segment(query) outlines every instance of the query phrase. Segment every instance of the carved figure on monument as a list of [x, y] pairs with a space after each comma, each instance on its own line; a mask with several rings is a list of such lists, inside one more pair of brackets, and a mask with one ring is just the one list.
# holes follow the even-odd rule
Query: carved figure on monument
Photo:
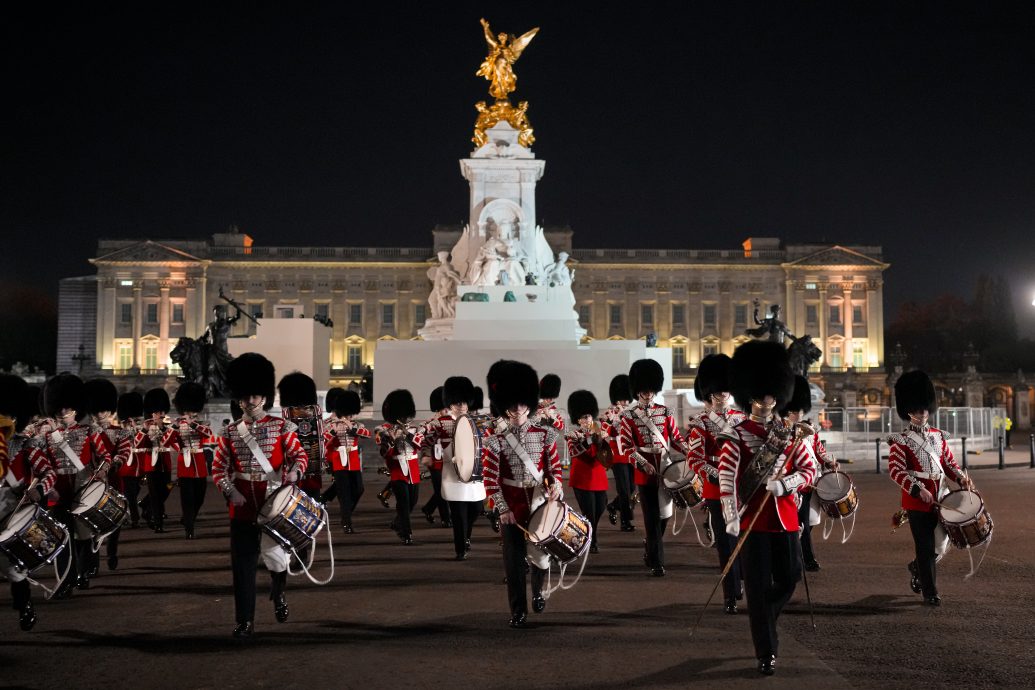
[[779, 317], [781, 307], [777, 304], [772, 305], [771, 315], [763, 319], [759, 319], [760, 303], [756, 298], [753, 302], [753, 320], [757, 324], [756, 328], [747, 329], [745, 333], [751, 337], [765, 339], [782, 344], [786, 338], [795, 338]]
[[169, 356], [183, 371], [182, 380], [198, 383], [205, 387], [207, 395], [211, 398], [224, 398], [230, 395], [226, 377], [226, 369], [233, 358], [229, 353], [227, 340], [233, 326], [241, 317], [243, 313], [239, 305], [220, 294], [222, 298], [232, 303], [236, 310], [235, 316], [230, 317], [226, 305], [218, 304], [213, 307], [213, 319], [209, 324], [202, 336], [196, 339], [181, 337]]
[[489, 236], [479, 249], [470, 266], [468, 277], [469, 284], [476, 286], [488, 286], [500, 284], [515, 285], [524, 285], [527, 271], [524, 264], [526, 258], [520, 244], [516, 238], [508, 236], [500, 238], [504, 231], [493, 223], [489, 231]]
[[569, 255], [563, 251], [558, 254], [557, 261], [548, 266], [546, 270], [546, 275], [545, 284], [551, 286], [565, 286], [573, 284], [574, 271], [568, 268], [567, 263]]
[[484, 100], [479, 102], [474, 105], [479, 114], [476, 120], [472, 142], [479, 148], [488, 143], [490, 137], [485, 133], [502, 121], [509, 123], [518, 133], [518, 143], [525, 148], [530, 148], [535, 141], [533, 129], [527, 117], [528, 101], [520, 101], [515, 109], [508, 101], [500, 101], [489, 107]]
[[809, 368], [822, 357], [822, 353], [818, 346], [812, 340], [811, 335], [806, 334], [798, 338], [791, 334], [792, 342], [788, 348], [789, 357], [792, 370], [797, 374], [807, 379]]
[[491, 82], [489, 93], [497, 99], [506, 99], [509, 93], [516, 89], [516, 76], [513, 70], [513, 65], [540, 29], [537, 27], [516, 38], [512, 35], [501, 33], [494, 37], [488, 21], [480, 19], [482, 25], [489, 52], [476, 74]]
[[457, 298], [457, 287], [462, 281], [462, 277], [451, 265], [448, 260], [449, 253], [441, 250], [437, 255], [440, 263], [428, 270], [428, 276], [432, 283], [432, 288], [429, 298], [429, 305], [434, 319], [455, 318], [455, 305]]

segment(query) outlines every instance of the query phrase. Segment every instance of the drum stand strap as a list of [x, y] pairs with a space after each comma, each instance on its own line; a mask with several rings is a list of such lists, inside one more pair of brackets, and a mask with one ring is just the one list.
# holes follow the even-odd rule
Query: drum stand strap
[[991, 545], [992, 535], [990, 534], [984, 545], [984, 549], [976, 567], [975, 567], [973, 559], [973, 549], [977, 547], [968, 546], [966, 549], [970, 563], [970, 572], [963, 578], [966, 580], [972, 577], [980, 567]]
[[[677, 528], [675, 519], [672, 523], [672, 536], [678, 536], [684, 527], [686, 522], [689, 518], [693, 508], [687, 508], [679, 511], [683, 513], [682, 521], [681, 519]], [[703, 548], [710, 548], [713, 544], [705, 544], [701, 536], [699, 528], [695, 520], [690, 519], [691, 522], [695, 530], [698, 542]]]
[[37, 586], [44, 590], [46, 600], [50, 600], [65, 581], [71, 569], [72, 564], [73, 554], [69, 551], [69, 556], [64, 573], [59, 575], [58, 570], [57, 558], [61, 551], [69, 548], [71, 540], [67, 533], [61, 546], [55, 554], [51, 562], [53, 567], [56, 581], [55, 587], [52, 589], [31, 577], [27, 575], [26, 579], [29, 583]]
[[[851, 522], [850, 526], [846, 531], [844, 524], [845, 519], [843, 518], [837, 520], [842, 526], [843, 537], [841, 543], [844, 544], [849, 540], [854, 532], [856, 517], [856, 512], [854, 511], [850, 517]], [[823, 530], [823, 539], [827, 540], [832, 530], [835, 521], [833, 518], [829, 518], [829, 520], [824, 523]]]
[[315, 559], [316, 543], [315, 539], [311, 545], [308, 564], [304, 562], [293, 546], [289, 549], [292, 554], [299, 563], [301, 570], [297, 572], [292, 572], [289, 561], [288, 566], [288, 573], [294, 576], [304, 573], [314, 584], [321, 585], [326, 585], [333, 579], [335, 571], [335, 563], [330, 525], [329, 514], [325, 506], [321, 505], [322, 517], [325, 523], [330, 559], [330, 575], [324, 580], [318, 580], [311, 574], [310, 570]]
[[564, 584], [564, 578], [569, 564], [559, 564], [559, 579], [556, 586], [552, 586], [552, 572], [553, 558], [547, 569], [546, 582], [546, 586], [543, 592], [544, 599], [548, 600], [552, 594], [559, 590], [570, 590], [577, 584], [583, 573], [588, 560], [589, 551], [588, 547], [582, 560], [578, 573], [573, 581], [569, 584]]

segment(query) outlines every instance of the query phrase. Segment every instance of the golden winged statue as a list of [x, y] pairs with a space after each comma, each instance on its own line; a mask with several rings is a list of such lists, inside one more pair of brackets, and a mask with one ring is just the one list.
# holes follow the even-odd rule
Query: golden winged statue
[[489, 92], [495, 99], [504, 100], [516, 87], [516, 76], [513, 71], [513, 65], [519, 58], [524, 50], [539, 31], [537, 27], [516, 38], [512, 35], [501, 33], [494, 37], [487, 20], [483, 18], [481, 22], [489, 49], [489, 53], [475, 75], [484, 77], [491, 82]]

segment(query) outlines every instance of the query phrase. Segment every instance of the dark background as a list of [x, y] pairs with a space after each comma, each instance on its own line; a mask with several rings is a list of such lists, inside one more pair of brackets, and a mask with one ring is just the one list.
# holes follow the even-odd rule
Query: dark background
[[1021, 335], [1035, 335], [1035, 174], [1034, 5], [1027, 3], [798, 2], [601, 4], [453, 2], [357, 9], [335, 5], [178, 3], [161, 8], [115, 5], [67, 10], [47, 3], [3, 20], [3, 181], [0, 199], [3, 304], [0, 315], [0, 361], [19, 354], [35, 332], [45, 333], [27, 355], [53, 359], [54, 299], [60, 277], [88, 274], [98, 237], [205, 238], [235, 222], [260, 244], [425, 245], [435, 223], [460, 223], [466, 215], [467, 188], [455, 162], [469, 153], [475, 101], [488, 99], [488, 83], [474, 75], [486, 51], [478, 18], [488, 17], [496, 33], [542, 29], [517, 65], [518, 89], [511, 100], [529, 100], [537, 156], [548, 161], [537, 199], [541, 223], [572, 225], [578, 246], [735, 247], [747, 236], [884, 245], [888, 322], [910, 299], [924, 306], [943, 293], [971, 301], [981, 274], [1005, 278]]

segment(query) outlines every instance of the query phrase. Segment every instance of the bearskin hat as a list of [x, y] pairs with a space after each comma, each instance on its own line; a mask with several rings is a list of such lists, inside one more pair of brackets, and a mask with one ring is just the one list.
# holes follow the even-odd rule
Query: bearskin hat
[[195, 382], [186, 382], [179, 386], [179, 387], [174, 395], [173, 402], [177, 410], [180, 414], [193, 413], [200, 413], [208, 400], [204, 386]]
[[791, 398], [780, 409], [780, 414], [783, 416], [791, 412], [799, 412], [808, 413], [811, 409], [811, 390], [808, 382], [806, 378], [800, 375], [796, 375], [795, 378], [793, 392]]
[[314, 380], [309, 376], [300, 372], [292, 372], [282, 378], [277, 386], [280, 397], [280, 407], [298, 407], [318, 404], [317, 388]]
[[559, 397], [562, 383], [560, 377], [555, 374], [546, 374], [539, 383], [539, 395], [541, 399], [555, 399]]
[[443, 396], [444, 390], [444, 386], [439, 386], [432, 391], [429, 397], [429, 409], [433, 412], [438, 412], [446, 407]]
[[405, 389], [397, 389], [392, 391], [385, 397], [382, 407], [382, 415], [385, 420], [390, 423], [402, 423], [416, 417], [416, 412], [415, 403], [411, 393]]
[[609, 388], [609, 396], [612, 404], [617, 404], [619, 400], [631, 401], [633, 397], [630, 388], [629, 376], [626, 374], [618, 374], [611, 380]]
[[116, 412], [118, 417], [122, 422], [130, 419], [143, 417], [144, 413], [144, 407], [143, 396], [138, 392], [135, 391], [121, 394], [118, 399]]
[[595, 420], [599, 414], [599, 407], [596, 399], [593, 393], [587, 390], [577, 390], [569, 395], [567, 402], [567, 407], [568, 413], [573, 423], [577, 424], [579, 419], [585, 415], [591, 415]]
[[44, 387], [44, 410], [48, 416], [55, 417], [59, 414], [61, 409], [73, 409], [80, 413], [85, 412], [85, 387], [83, 381], [77, 376], [66, 372], [58, 374], [47, 381]]
[[84, 385], [86, 398], [86, 413], [95, 414], [102, 412], [116, 412], [118, 397], [118, 390], [112, 382], [104, 378], [95, 378], [86, 381]]
[[483, 389], [479, 386], [475, 386], [473, 389], [471, 400], [469, 404], [469, 409], [473, 411], [480, 411], [485, 405]]
[[171, 404], [169, 396], [164, 388], [153, 388], [144, 393], [143, 403], [145, 415], [149, 416], [155, 413], [168, 413], [171, 409]]
[[655, 393], [661, 392], [664, 388], [664, 372], [662, 366], [656, 361], [652, 359], [641, 359], [633, 363], [629, 372], [630, 392], [635, 395], [647, 391]]
[[774, 397], [778, 408], [789, 400], [793, 392], [794, 382], [794, 374], [790, 366], [787, 350], [779, 343], [769, 341], [753, 340], [745, 343], [736, 349], [731, 361], [730, 378], [730, 389], [737, 404], [741, 409], [747, 412], [751, 410], [751, 400], [762, 400], [766, 395]]
[[902, 420], [908, 420], [910, 412], [925, 409], [932, 415], [937, 411], [936, 394], [932, 381], [924, 371], [914, 370], [901, 375], [894, 387], [897, 413]]
[[275, 374], [274, 365], [262, 355], [257, 353], [244, 353], [231, 361], [227, 368], [227, 381], [234, 399], [241, 400], [254, 395], [260, 395], [266, 398], [266, 409], [272, 406], [275, 395]]
[[708, 402], [704, 397], [701, 389], [700, 376], [694, 378], [694, 390], [695, 398], [703, 403]]
[[730, 391], [730, 384], [729, 379], [731, 358], [726, 354], [712, 354], [706, 356], [701, 360], [695, 382], [695, 393], [697, 383], [700, 382], [700, 392], [706, 399], [715, 394]]
[[0, 414], [17, 419], [24, 414], [24, 399], [28, 385], [21, 377], [13, 374], [0, 374]]
[[359, 395], [355, 392], [338, 387], [330, 389], [327, 394], [325, 403], [327, 410], [332, 412], [341, 417], [359, 414], [361, 407], [361, 401]]
[[539, 400], [539, 379], [534, 369], [529, 365], [521, 362], [510, 360], [500, 360], [492, 365], [487, 376], [487, 382], [490, 398], [500, 412], [505, 414], [507, 410], [519, 404], [526, 405], [532, 413], [537, 409]]
[[442, 397], [445, 408], [455, 404], [466, 403], [470, 406], [470, 403], [474, 395], [474, 388], [473, 384], [469, 378], [461, 376], [454, 376], [446, 379], [443, 388]]

